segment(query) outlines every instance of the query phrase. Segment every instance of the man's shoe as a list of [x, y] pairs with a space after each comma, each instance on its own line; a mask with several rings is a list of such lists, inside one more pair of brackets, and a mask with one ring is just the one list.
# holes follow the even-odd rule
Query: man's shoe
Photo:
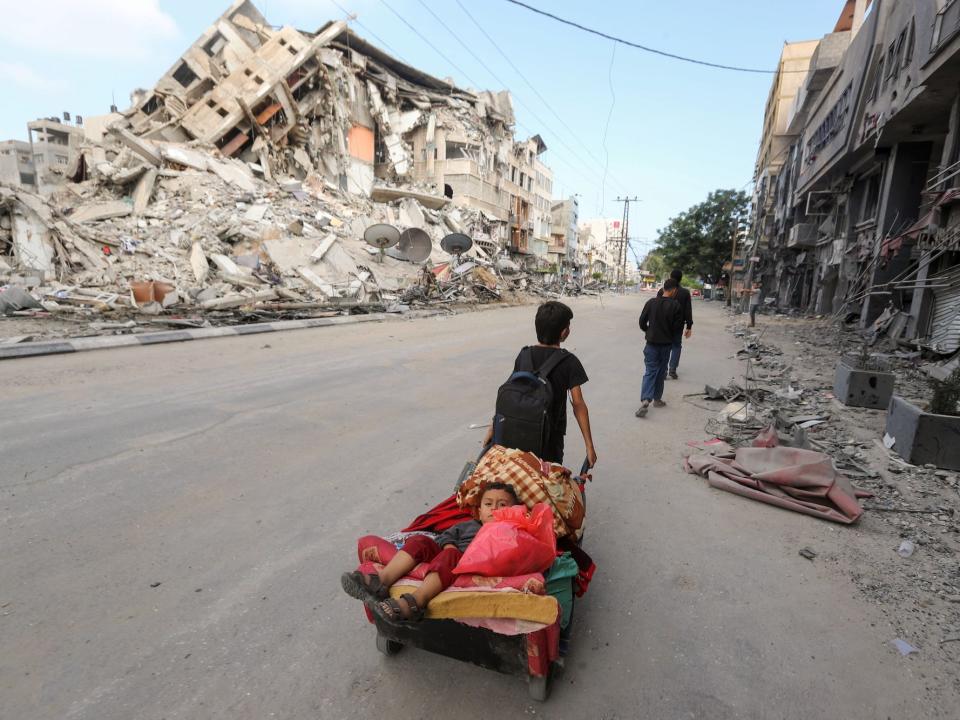
[[656, 407], [665, 407], [667, 403], [665, 401], [659, 400], [654, 400], [653, 404], [655, 408]]
[[668, 374], [670, 378], [675, 380], [678, 379], [678, 375], [676, 371], [675, 370], [671, 370]]
[[639, 418], [646, 417], [648, 410], [648, 403], [644, 402], [641, 406], [635, 413], [635, 417]]

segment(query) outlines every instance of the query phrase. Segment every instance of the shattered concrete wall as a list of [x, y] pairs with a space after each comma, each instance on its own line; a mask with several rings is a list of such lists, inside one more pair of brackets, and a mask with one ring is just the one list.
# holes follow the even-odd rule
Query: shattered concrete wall
[[[345, 303], [396, 303], [406, 299], [498, 298], [497, 279], [483, 267], [500, 268], [500, 252], [518, 233], [531, 234], [530, 207], [537, 208], [536, 172], [546, 178], [548, 169], [537, 157], [546, 148], [538, 136], [518, 144], [513, 138], [513, 105], [508, 92], [468, 91], [403, 64], [351, 32], [343, 22], [329, 22], [314, 33], [270, 25], [250, 1], [238, 0], [178, 59], [151, 90], [135, 91], [130, 109], [96, 119], [86, 134], [79, 130], [76, 156], [58, 174], [58, 183], [36, 195], [0, 185], [0, 281], [29, 288], [47, 312], [217, 313], [303, 311]], [[426, 266], [391, 248], [383, 254], [363, 242], [364, 231], [377, 222], [417, 231], [428, 240]], [[458, 267], [438, 243], [448, 232], [466, 232], [476, 243]]]

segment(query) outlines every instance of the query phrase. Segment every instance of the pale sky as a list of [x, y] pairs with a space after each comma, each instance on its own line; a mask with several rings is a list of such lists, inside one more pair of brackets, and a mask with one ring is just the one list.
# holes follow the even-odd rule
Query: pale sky
[[[436, 77], [452, 76], [460, 86], [497, 90], [506, 85], [514, 95], [519, 137], [539, 132], [549, 148], [543, 160], [555, 170], [555, 195], [580, 194], [581, 217], [620, 216], [619, 196], [638, 196], [642, 201], [631, 210], [631, 236], [640, 255], [649, 249], [659, 227], [716, 188], [749, 188], [764, 109], [772, 75], [731, 72], [679, 62], [589, 35], [499, 0], [253, 0], [272, 23], [312, 31], [328, 20], [346, 16], [336, 3], [358, 16], [354, 31]], [[86, 116], [106, 113], [113, 100], [125, 109], [131, 89], [150, 86], [230, 3], [224, 0], [48, 0], [38, 5], [20, 0], [0, 0], [0, 90], [4, 99], [0, 111], [0, 139], [26, 139], [26, 122], [65, 111]], [[844, 3], [840, 0], [743, 0], [731, 3], [701, 0], [683, 2], [600, 0], [590, 3], [567, 0], [527, 0], [530, 5], [636, 43], [713, 62], [755, 68], [775, 68], [783, 42], [818, 38], [831, 31]], [[419, 37], [398, 15], [419, 31]]]

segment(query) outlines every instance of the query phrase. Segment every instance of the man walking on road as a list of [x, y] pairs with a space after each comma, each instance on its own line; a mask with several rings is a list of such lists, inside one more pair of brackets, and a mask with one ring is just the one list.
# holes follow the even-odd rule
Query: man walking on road
[[688, 340], [692, 334], [692, 302], [691, 293], [680, 284], [682, 277], [682, 270], [674, 269], [669, 276], [678, 283], [676, 298], [681, 307], [686, 328], [685, 332], [679, 330], [673, 339], [669, 362], [669, 378], [678, 379], [677, 371], [682, 349], [682, 341], [685, 336]]
[[641, 406], [635, 413], [636, 417], [645, 417], [651, 402], [658, 408], [667, 405], [662, 399], [665, 380], [674, 340], [683, 331], [684, 319], [683, 309], [677, 299], [678, 281], [672, 277], [665, 281], [662, 291], [656, 298], [648, 300], [643, 309], [639, 321], [640, 328], [644, 331], [646, 339], [644, 354], [645, 373], [642, 381]]
[[750, 290], [749, 307], [750, 327], [755, 327], [756, 316], [761, 300], [761, 291], [759, 283], [754, 283], [752, 289]]

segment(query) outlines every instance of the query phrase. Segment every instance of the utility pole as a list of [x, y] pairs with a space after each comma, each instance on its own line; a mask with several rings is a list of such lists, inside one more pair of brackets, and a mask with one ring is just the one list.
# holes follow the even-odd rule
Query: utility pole
[[728, 274], [728, 281], [726, 291], [726, 304], [728, 308], [732, 306], [733, 285], [734, 271], [734, 264], [736, 256], [736, 252], [738, 233], [738, 218], [734, 215], [732, 230], [732, 246], [731, 253], [730, 270]]
[[627, 251], [629, 235], [628, 231], [630, 202], [641, 202], [635, 195], [634, 197], [617, 197], [615, 201], [624, 203], [623, 215], [620, 238], [616, 241], [617, 255], [617, 277], [620, 284], [621, 292], [625, 291], [626, 273]]

